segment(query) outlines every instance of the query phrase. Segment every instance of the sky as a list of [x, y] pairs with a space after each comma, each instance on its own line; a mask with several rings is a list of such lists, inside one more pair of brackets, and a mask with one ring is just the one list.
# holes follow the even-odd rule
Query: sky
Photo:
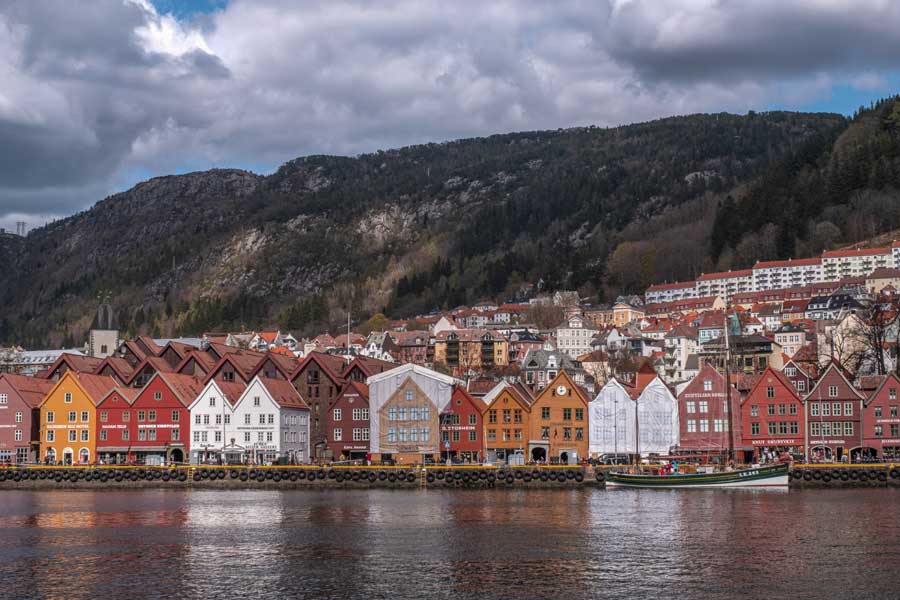
[[506, 132], [590, 125], [611, 126], [694, 112], [789, 110], [853, 113], [859, 106], [900, 91], [900, 2], [889, 0], [557, 0], [349, 1], [341, 0], [3, 0], [0, 13], [0, 226], [12, 231], [19, 220], [33, 227], [75, 213], [148, 177], [228, 166], [269, 174], [285, 161], [307, 154], [351, 155], [413, 144]]

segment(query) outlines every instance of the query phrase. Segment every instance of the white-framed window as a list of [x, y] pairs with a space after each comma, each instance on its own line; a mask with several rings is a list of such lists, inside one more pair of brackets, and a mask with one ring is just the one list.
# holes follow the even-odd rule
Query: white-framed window
[[709, 392], [707, 391], [712, 391], [712, 381], [708, 380], [704, 380], [703, 383], [703, 387], [704, 391]]
[[248, 413], [244, 415], [244, 424], [246, 425], [250, 425], [251, 423], [251, 415]]
[[215, 424], [217, 425], [221, 425], [222, 423], [222, 416], [221, 414], [217, 414], [215, 417]]
[[851, 402], [846, 402], [845, 401], [843, 411], [844, 409], [844, 416], [853, 416], [853, 403]]
[[173, 428], [171, 431], [171, 440], [174, 441], [178, 441], [180, 438], [180, 432], [178, 428]]
[[333, 431], [333, 441], [342, 441], [342, 428], [334, 428]]
[[72, 423], [77, 421], [77, 415], [76, 411], [69, 411], [67, 417], [68, 422]]
[[206, 431], [201, 431], [201, 442], [207, 442], [208, 440], [208, 432]]
[[3, 393], [5, 394], [0, 394], [0, 405], [7, 405], [8, 403], [8, 394]]
[[18, 423], [22, 423], [23, 421], [23, 414], [20, 410], [15, 413], [15, 422]]
[[340, 408], [337, 408], [333, 409], [333, 420], [336, 421], [341, 421], [342, 419], [342, 411]]
[[172, 410], [171, 413], [171, 421], [174, 422], [179, 422], [180, 418], [180, 414], [178, 410]]
[[82, 429], [80, 432], [80, 440], [84, 442], [88, 441], [89, 439], [89, 431], [86, 429]]
[[696, 413], [696, 402], [694, 401], [687, 401], [686, 404], [686, 412], [689, 414]]
[[71, 392], [66, 392], [64, 395], [64, 402], [67, 403], [71, 403], [72, 401], [72, 396]]
[[217, 442], [221, 442], [222, 440], [222, 432], [217, 430], [216, 432], [215, 430], [214, 441]]
[[264, 425], [266, 422], [266, 415], [264, 414], [259, 414], [259, 423], [260, 425]]
[[275, 416], [274, 413], [270, 413], [269, 415], [268, 413], [268, 424], [274, 424], [275, 420], [274, 419]]
[[156, 401], [160, 401], [162, 398], [162, 394], [160, 391], [156, 391], [155, 393], [154, 391], [154, 400]]
[[68, 441], [73, 442], [77, 441], [77, 431], [75, 430], [70, 429], [69, 431], [68, 429]]
[[54, 423], [55, 416], [53, 411], [48, 411], [46, 414], [46, 422], [49, 423]]
[[53, 430], [47, 430], [46, 435], [46, 441], [49, 442], [54, 442], [55, 440], [55, 431]]
[[253, 400], [253, 406], [255, 407], [259, 407], [260, 405], [260, 397], [256, 396], [255, 396]]
[[22, 441], [23, 437], [23, 433], [22, 430], [21, 430], [15, 430], [14, 438], [15, 436], [15, 441]]
[[148, 421], [151, 422], [155, 422], [156, 420], [156, 412], [155, 410], [152, 410], [148, 411]]
[[698, 405], [699, 413], [704, 414], [709, 412], [708, 405], [708, 401], [704, 400], [699, 400]]
[[244, 437], [244, 442], [250, 442], [251, 440], [251, 433], [249, 432], [245, 432]]
[[690, 433], [695, 433], [697, 430], [697, 421], [693, 419], [688, 419], [686, 423], [687, 425], [687, 432]]
[[155, 429], [152, 429], [148, 430], [148, 440], [151, 441], [155, 441], [157, 438], [157, 430]]
[[211, 407], [215, 407], [216, 405], [216, 398], [214, 397], [210, 397], [209, 400], [209, 406]]
[[195, 424], [201, 424], [201, 418], [202, 418], [200, 414], [196, 414], [195, 417]]
[[224, 422], [226, 425], [230, 424], [231, 420], [231, 418], [230, 420], [231, 415], [226, 413], [224, 416]]
[[266, 433], [266, 441], [268, 442], [272, 442], [273, 440], [273, 432], [271, 431], [267, 432]]
[[834, 385], [828, 387], [828, 393], [829, 397], [837, 397], [838, 395], [838, 386]]
[[147, 437], [147, 430], [142, 428], [138, 430], [138, 441], [146, 441]]
[[699, 428], [700, 432], [704, 432], [704, 433], [709, 431], [709, 421], [706, 419], [700, 419], [699, 422]]

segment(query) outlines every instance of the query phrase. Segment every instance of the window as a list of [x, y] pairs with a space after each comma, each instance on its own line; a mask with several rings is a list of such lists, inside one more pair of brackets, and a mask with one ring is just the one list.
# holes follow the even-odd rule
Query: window
[[180, 438], [179, 429], [174, 427], [171, 431], [171, 440], [174, 441], [178, 441]]
[[[137, 418], [138, 422], [144, 422], [145, 420], [146, 415], [145, 411], [141, 410], [137, 412]], [[204, 417], [206, 418], [206, 422], [208, 423], [208, 414]]]
[[514, 423], [515, 423], [519, 424], [523, 422], [523, 413], [521, 409], [515, 409], [514, 412]]
[[266, 415], [264, 414], [259, 414], [258, 417], [259, 417], [258, 420], [260, 425], [264, 425], [266, 422]]
[[195, 424], [201, 424], [201, 416], [202, 415], [199, 414], [195, 415]]
[[784, 435], [786, 435], [788, 431], [788, 423], [783, 421], [778, 423], [778, 428], [779, 434]]
[[102, 422], [107, 422], [108, 418], [108, 412], [106, 411], [101, 411], [99, 415], [99, 421]]
[[122, 440], [124, 441], [128, 441], [130, 438], [130, 433], [127, 429], [122, 431]]
[[778, 414], [783, 416], [787, 414], [787, 409], [786, 404], [779, 404], [778, 407]]
[[806, 381], [802, 379], [800, 379], [796, 381], [796, 389], [800, 392], [805, 392], [806, 386]]
[[821, 425], [822, 432], [822, 436], [830, 436], [831, 434], [831, 422], [822, 422]]
[[708, 432], [709, 430], [709, 421], [706, 419], [701, 419], [700, 418], [699, 423], [700, 432]]
[[[459, 442], [460, 440], [460, 432], [458, 431], [453, 431], [452, 434], [452, 441], [455, 442]], [[506, 435], [507, 431], [505, 429], [504, 431], [504, 437], [506, 437]]]
[[810, 406], [810, 415], [813, 416], [819, 416], [820, 411], [820, 407], [819, 403], [811, 403]]
[[799, 433], [799, 423], [795, 421], [794, 421], [790, 423], [790, 433], [795, 435]]
[[874, 427], [874, 436], [877, 437], [882, 437], [883, 435], [883, 426], [877, 423]]
[[697, 424], [696, 420], [692, 419], [688, 419], [686, 423], [687, 425], [687, 432], [690, 433], [695, 433], [697, 430]]
[[50, 411], [46, 413], [46, 422], [49, 423], [54, 423], [54, 412]]
[[776, 412], [775, 411], [775, 405], [770, 403], [767, 407], [767, 415], [770, 416], [775, 416]]
[[179, 422], [180, 416], [180, 414], [178, 410], [172, 410], [171, 413], [171, 421], [174, 422]]
[[[148, 440], [151, 441], [155, 441], [157, 438], [157, 430], [155, 429], [152, 429], [148, 430]], [[219, 433], [221, 432], [216, 432]]]
[[342, 428], [334, 428], [333, 431], [333, 441], [342, 441]]
[[766, 389], [767, 398], [774, 398], [775, 396], [775, 391], [773, 386], [768, 386]]
[[831, 407], [830, 403], [826, 402], [825, 402], [821, 404], [821, 416], [831, 416]]
[[229, 414], [225, 414], [224, 417], [224, 422], [226, 425], [230, 424], [231, 420], [231, 415]]
[[541, 439], [549, 439], [549, 427], [545, 426], [541, 426]]
[[897, 389], [895, 388], [889, 388], [889, 399], [893, 400], [897, 399]]
[[891, 436], [895, 438], [899, 436], [900, 436], [900, 424], [891, 424], [890, 427], [890, 432]]
[[342, 419], [342, 411], [340, 408], [337, 408], [333, 409], [333, 420], [336, 421], [341, 421]]
[[412, 401], [413, 399], [413, 391], [409, 390], [408, 389], [405, 393], [404, 397], [406, 401]]
[[244, 435], [244, 442], [247, 443], [251, 442], [251, 433], [249, 432], [245, 432]]
[[477, 423], [477, 415], [475, 414], [470, 414], [468, 417], [468, 424], [471, 425], [476, 425]]
[[894, 405], [889, 407], [890, 415], [891, 418], [897, 418], [898, 416], [898, 406]]
[[64, 396], [64, 402], [67, 403], [71, 403], [72, 401], [72, 395], [70, 392], [66, 392]]
[[77, 441], [77, 431], [75, 430], [68, 430], [68, 441], [72, 442]]
[[268, 414], [268, 424], [274, 424], [274, 414]]
[[832, 404], [832, 416], [841, 416], [841, 404], [842, 403], [836, 402]]
[[487, 432], [487, 437], [488, 441], [496, 441], [496, 429], [488, 429]]
[[266, 441], [268, 442], [272, 442], [273, 440], [273, 432], [269, 431], [270, 432], [266, 432]]
[[46, 441], [49, 442], [54, 442], [55, 440], [55, 431], [53, 430], [48, 430], [46, 433]]
[[468, 435], [470, 443], [471, 442], [476, 442], [477, 440], [477, 432], [473, 430], [474, 431], [469, 431], [469, 435]]
[[829, 397], [837, 397], [838, 395], [838, 386], [833, 385], [828, 387], [828, 393]]
[[776, 435], [777, 431], [777, 426], [775, 422], [769, 422], [768, 425], [768, 434], [771, 435]]
[[7, 405], [8, 403], [8, 395], [6, 394], [0, 394], [0, 405]]
[[785, 369], [785, 373], [788, 377], [792, 377], [796, 376], [796, 368], [792, 367], [789, 367]]
[[820, 423], [816, 422], [811, 422], [810, 425], [810, 435], [813, 436], [820, 436], [821, 432], [820, 425]]
[[251, 423], [251, 415], [248, 413], [244, 415], [244, 424], [246, 425], [250, 425]]
[[881, 418], [883, 415], [883, 408], [881, 407], [875, 407], [874, 410], [874, 416], [877, 418]]
[[753, 417], [758, 417], [759, 415], [759, 409], [758, 405], [751, 405], [750, 410], [750, 416]]
[[549, 420], [550, 418], [550, 408], [548, 407], [542, 407], [541, 412], [541, 416], [543, 420]]
[[564, 427], [563, 430], [563, 439], [566, 440], [571, 440], [571, 428], [569, 427]]
[[698, 404], [699, 413], [704, 414], [709, 412], [708, 405], [708, 401], [704, 400], [700, 400]]
[[16, 429], [15, 432], [14, 437], [15, 441], [22, 441], [23, 437], [23, 433], [22, 430]]
[[15, 413], [15, 422], [18, 423], [22, 423], [23, 421], [23, 414], [20, 410]]
[[792, 403], [789, 407], [789, 414], [794, 416], [798, 415], [798, 407], [796, 403]]
[[255, 407], [259, 407], [260, 405], [260, 397], [257, 396], [253, 398], [253, 406]]
[[138, 440], [141, 441], [146, 441], [146, 430], [142, 428], [138, 430]]
[[488, 413], [488, 422], [491, 424], [496, 424], [497, 422], [497, 410], [490, 410]]
[[852, 436], [854, 433], [854, 423], [849, 421], [845, 422], [844, 423], [844, 436]]
[[148, 418], [149, 422], [155, 422], [156, 420], [156, 412], [155, 410], [152, 410], [148, 411]]
[[686, 404], [686, 412], [690, 414], [696, 413], [696, 402], [694, 401], [687, 401]]
[[709, 392], [707, 391], [712, 391], [712, 381], [708, 380], [704, 380], [703, 383], [703, 390]]
[[154, 393], [154, 400], [159, 401], [162, 399], [162, 395], [161, 392], [158, 391]]
[[565, 421], [571, 420], [572, 416], [572, 410], [569, 408], [563, 408], [563, 420], [567, 420]]
[[844, 416], [853, 416], [853, 403], [851, 402], [845, 402], [843, 408], [844, 412]]
[[76, 422], [77, 418], [77, 414], [76, 411], [69, 411], [67, 416], [70, 423]]

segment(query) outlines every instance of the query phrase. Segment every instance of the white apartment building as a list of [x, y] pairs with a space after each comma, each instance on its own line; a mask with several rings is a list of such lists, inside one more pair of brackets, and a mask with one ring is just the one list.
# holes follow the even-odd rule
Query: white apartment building
[[580, 315], [573, 315], [556, 328], [557, 348], [572, 358], [577, 359], [578, 357], [591, 351], [591, 342], [598, 329], [591, 326], [589, 321], [584, 317]]
[[810, 258], [808, 259], [792, 259], [777, 261], [761, 261], [756, 263], [752, 269], [753, 277], [753, 291], [759, 291], [807, 286], [823, 281], [822, 258]]
[[869, 249], [856, 249], [827, 251], [822, 253], [822, 272], [824, 281], [834, 281], [849, 277], [865, 277], [877, 268], [894, 266], [893, 248], [873, 248]]
[[697, 290], [696, 281], [686, 281], [651, 285], [645, 292], [645, 302], [646, 304], [667, 302], [697, 297]]
[[755, 291], [753, 288], [753, 276], [752, 269], [744, 269], [732, 271], [704, 274], [697, 278], [696, 288], [697, 296], [702, 297], [713, 296], [730, 297], [734, 294]]

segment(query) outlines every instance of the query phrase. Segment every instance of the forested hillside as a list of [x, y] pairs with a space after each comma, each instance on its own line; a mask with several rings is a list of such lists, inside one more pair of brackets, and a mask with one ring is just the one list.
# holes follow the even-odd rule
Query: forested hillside
[[[777, 112], [683, 116], [616, 128], [588, 128], [518, 133], [410, 147], [353, 157], [311, 156], [290, 161], [269, 177], [226, 169], [153, 179], [104, 200], [87, 211], [31, 233], [25, 241], [0, 244], [5, 269], [0, 274], [4, 310], [0, 340], [31, 345], [81, 341], [98, 294], [110, 294], [129, 332], [144, 331], [164, 335], [276, 324], [303, 333], [342, 319], [348, 306], [360, 320], [379, 310], [398, 316], [469, 302], [483, 296], [507, 298], [524, 282], [543, 281], [546, 289], [573, 288], [602, 300], [622, 291], [640, 291], [652, 281], [688, 277], [717, 266], [738, 266], [759, 257], [803, 251], [833, 228], [828, 244], [845, 240], [867, 227], [878, 229], [888, 223], [863, 223], [853, 218], [855, 203], [874, 203], [877, 191], [887, 194], [897, 175], [895, 103], [885, 102], [849, 122], [839, 115]], [[811, 209], [819, 180], [830, 181], [838, 164], [842, 188], [823, 187], [831, 195], [821, 214]], [[881, 165], [874, 176], [862, 163]]]

